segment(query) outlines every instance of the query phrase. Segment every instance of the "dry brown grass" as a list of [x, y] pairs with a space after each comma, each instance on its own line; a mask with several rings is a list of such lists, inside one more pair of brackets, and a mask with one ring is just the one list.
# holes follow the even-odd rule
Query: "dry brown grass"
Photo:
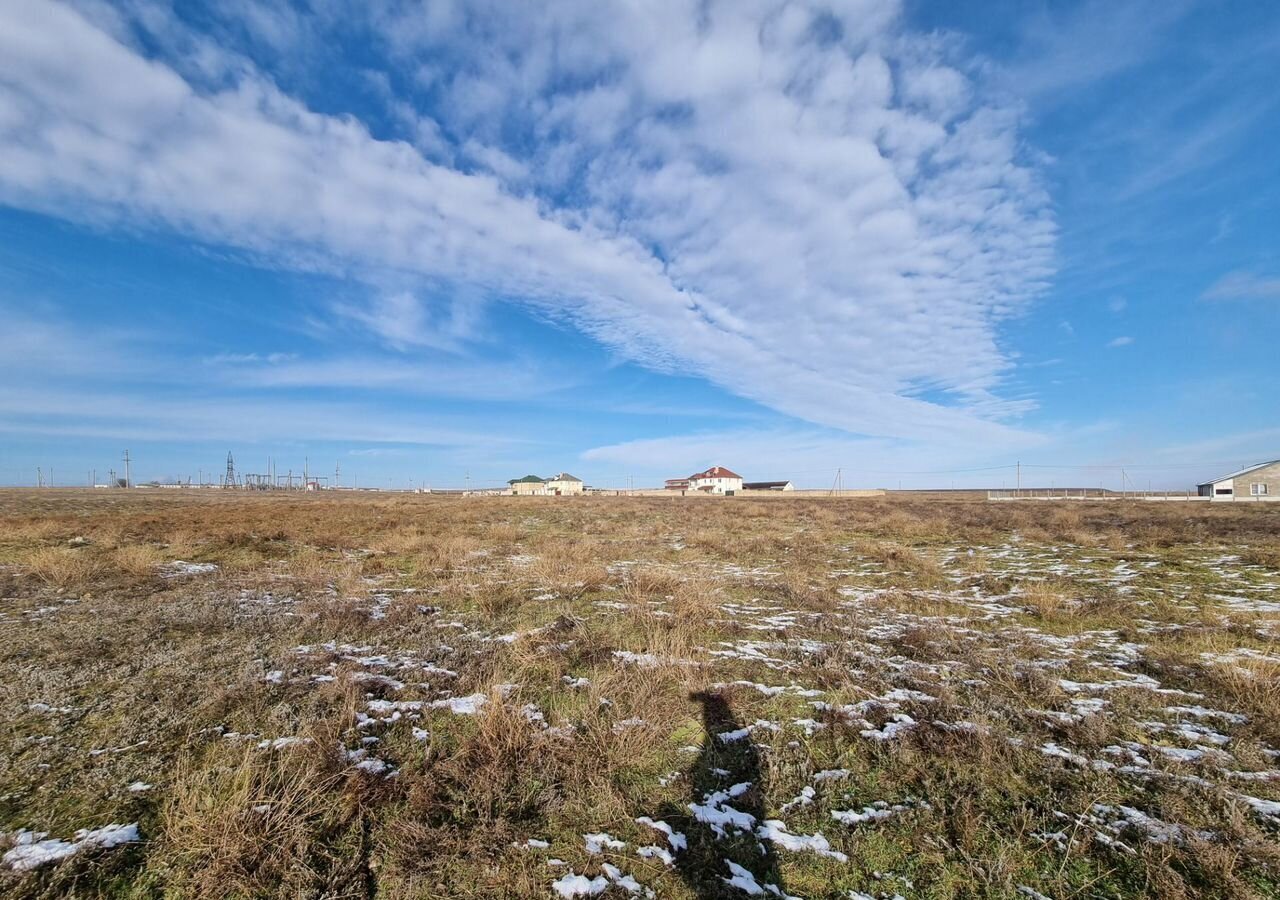
[[323, 870], [343, 863], [332, 855], [341, 850], [340, 837], [351, 816], [349, 804], [341, 791], [342, 777], [313, 745], [267, 754], [251, 748], [217, 747], [181, 762], [162, 812], [164, 842], [159, 852], [168, 858], [195, 895], [210, 897], [311, 893], [324, 881]]
[[115, 548], [111, 554], [111, 564], [114, 569], [134, 578], [148, 578], [154, 576], [158, 567], [164, 562], [165, 556], [161, 551], [150, 545], [133, 544]]
[[1079, 603], [1065, 593], [1060, 586], [1047, 582], [1038, 582], [1025, 587], [1019, 595], [1019, 600], [1039, 619], [1052, 620], [1070, 616], [1079, 611]]
[[[795, 833], [823, 833], [852, 860], [844, 866], [808, 853], [781, 854], [787, 890], [806, 896], [891, 891], [936, 897], [1011, 896], [1024, 883], [1053, 896], [1152, 896], [1274, 889], [1267, 830], [1228, 791], [1275, 796], [1268, 781], [1229, 783], [1212, 791], [1163, 775], [1138, 782], [1040, 752], [1050, 741], [1095, 760], [1125, 741], [1173, 741], [1139, 727], [1176, 700], [1137, 689], [1109, 690], [1102, 713], [1080, 713], [1059, 678], [1120, 678], [1108, 655], [1120, 641], [1142, 646], [1142, 660], [1124, 671], [1204, 695], [1194, 702], [1248, 713], [1251, 722], [1232, 731], [1233, 766], [1261, 770], [1275, 766], [1265, 750], [1280, 743], [1279, 651], [1263, 637], [1273, 617], [1217, 601], [1224, 588], [1203, 560], [1237, 552], [1249, 567], [1273, 563], [1278, 511], [1124, 504], [990, 504], [970, 501], [662, 498], [481, 500], [386, 495], [204, 496], [0, 493], [0, 553], [5, 554], [3, 623], [16, 636], [0, 648], [0, 718], [11, 736], [0, 769], [0, 831], [36, 826], [62, 836], [103, 821], [139, 821], [149, 843], [128, 853], [92, 855], [30, 878], [0, 871], [0, 893], [206, 896], [515, 897], [546, 895], [552, 877], [544, 855], [511, 846], [543, 837], [574, 871], [597, 874], [601, 860], [584, 853], [581, 834], [606, 829], [631, 845], [608, 858], [665, 897], [694, 897], [675, 871], [635, 856], [633, 847], [661, 840], [635, 823], [637, 815], [687, 816], [696, 746], [712, 745], [690, 695], [717, 683], [751, 682], [724, 690], [737, 719], [778, 724], [755, 730], [762, 815], [783, 816]], [[1221, 836], [1205, 846], [1110, 851], [1086, 833], [1063, 854], [1035, 835], [1065, 827], [1053, 811], [1087, 812], [1094, 802], [1123, 803]], [[863, 723], [837, 710], [902, 688], [930, 695], [901, 704], [917, 724], [901, 738], [881, 743], [862, 737]], [[393, 723], [360, 724], [374, 700], [424, 702], [476, 692], [489, 700], [475, 717], [427, 707]], [[931, 806], [855, 829], [833, 826], [830, 809], [922, 799]], [[363, 745], [401, 770], [391, 780], [355, 771], [339, 751]], [[820, 789], [814, 806], [778, 811], [823, 769], [850, 773]], [[215, 574], [154, 578], [157, 564], [178, 559], [217, 563]], [[1152, 750], [1156, 772], [1212, 778], [1216, 770], [1162, 760]], [[258, 750], [257, 740], [298, 734], [316, 742], [293, 750]], [[1112, 567], [1160, 563], [1120, 589]], [[1071, 562], [1076, 574], [1047, 576], [1036, 567]], [[1061, 649], [1110, 642], [1093, 659]], [[786, 685], [820, 690], [821, 711]], [[1265, 575], [1252, 569], [1230, 588], [1239, 594]], [[878, 728], [894, 710], [877, 707], [864, 712]], [[156, 787], [138, 796], [124, 790], [136, 778]], [[256, 735], [234, 743], [220, 729]]]
[[41, 547], [31, 551], [24, 556], [23, 562], [27, 570], [42, 582], [53, 587], [61, 589], [81, 588], [89, 584], [104, 570], [102, 564], [96, 555], [85, 548]]

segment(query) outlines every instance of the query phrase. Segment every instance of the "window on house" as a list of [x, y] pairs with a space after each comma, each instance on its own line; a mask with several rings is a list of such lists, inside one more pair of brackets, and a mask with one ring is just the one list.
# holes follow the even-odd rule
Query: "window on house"
[[1230, 488], [1218, 488], [1215, 490], [1215, 494], [1220, 495], [1229, 495], [1233, 493], [1233, 490]]
[[1267, 495], [1268, 484], [1264, 483], [1252, 483], [1250, 486], [1250, 494], [1256, 496], [1263, 496]]

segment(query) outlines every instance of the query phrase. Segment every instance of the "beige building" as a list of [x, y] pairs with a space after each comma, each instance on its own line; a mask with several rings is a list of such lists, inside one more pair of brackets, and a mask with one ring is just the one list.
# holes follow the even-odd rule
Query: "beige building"
[[550, 478], [528, 475], [518, 479], [513, 479], [508, 482], [511, 495], [522, 496], [557, 496], [580, 495], [584, 493], [584, 484], [582, 480], [570, 474], [562, 472]]
[[545, 484], [548, 494], [558, 496], [576, 495], [584, 493], [584, 484], [582, 480], [568, 473], [560, 473], [555, 476], [546, 480]]
[[1212, 501], [1280, 501], [1280, 460], [1273, 460], [1234, 472], [1215, 480], [1198, 485], [1198, 495], [1209, 497]]
[[545, 480], [537, 476], [528, 475], [518, 479], [513, 479], [508, 482], [511, 495], [526, 496], [544, 495], [548, 493]]

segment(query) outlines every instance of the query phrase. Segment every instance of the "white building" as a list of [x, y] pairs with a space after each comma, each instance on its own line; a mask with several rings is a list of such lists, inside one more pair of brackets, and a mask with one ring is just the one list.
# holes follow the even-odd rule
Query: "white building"
[[1212, 501], [1273, 501], [1280, 500], [1280, 460], [1273, 460], [1242, 469], [1215, 480], [1198, 485], [1198, 495], [1210, 497]]
[[582, 480], [570, 474], [562, 472], [551, 478], [546, 480], [545, 485], [548, 494], [559, 496], [575, 495], [584, 493], [584, 484]]
[[721, 466], [713, 466], [712, 468], [689, 477], [689, 490], [718, 494], [733, 494], [743, 491], [743, 477]]

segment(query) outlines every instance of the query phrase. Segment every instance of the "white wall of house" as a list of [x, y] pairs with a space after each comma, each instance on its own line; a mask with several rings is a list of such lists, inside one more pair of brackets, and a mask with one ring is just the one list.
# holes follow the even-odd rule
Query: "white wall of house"
[[690, 480], [690, 490], [703, 490], [709, 487], [711, 493], [723, 494], [727, 491], [742, 492], [743, 478], [714, 477], [712, 478], [699, 478]]
[[551, 494], [572, 495], [584, 493], [584, 484], [582, 481], [570, 480], [551, 480], [546, 483], [547, 492]]
[[1265, 479], [1261, 476], [1251, 479], [1249, 474], [1212, 483], [1210, 489], [1210, 499], [1215, 502], [1235, 502], [1280, 501], [1280, 491], [1275, 490], [1274, 479]]
[[1234, 479], [1225, 479], [1211, 484], [1210, 489], [1210, 496], [1212, 501], [1227, 501], [1234, 500], [1233, 483]]

